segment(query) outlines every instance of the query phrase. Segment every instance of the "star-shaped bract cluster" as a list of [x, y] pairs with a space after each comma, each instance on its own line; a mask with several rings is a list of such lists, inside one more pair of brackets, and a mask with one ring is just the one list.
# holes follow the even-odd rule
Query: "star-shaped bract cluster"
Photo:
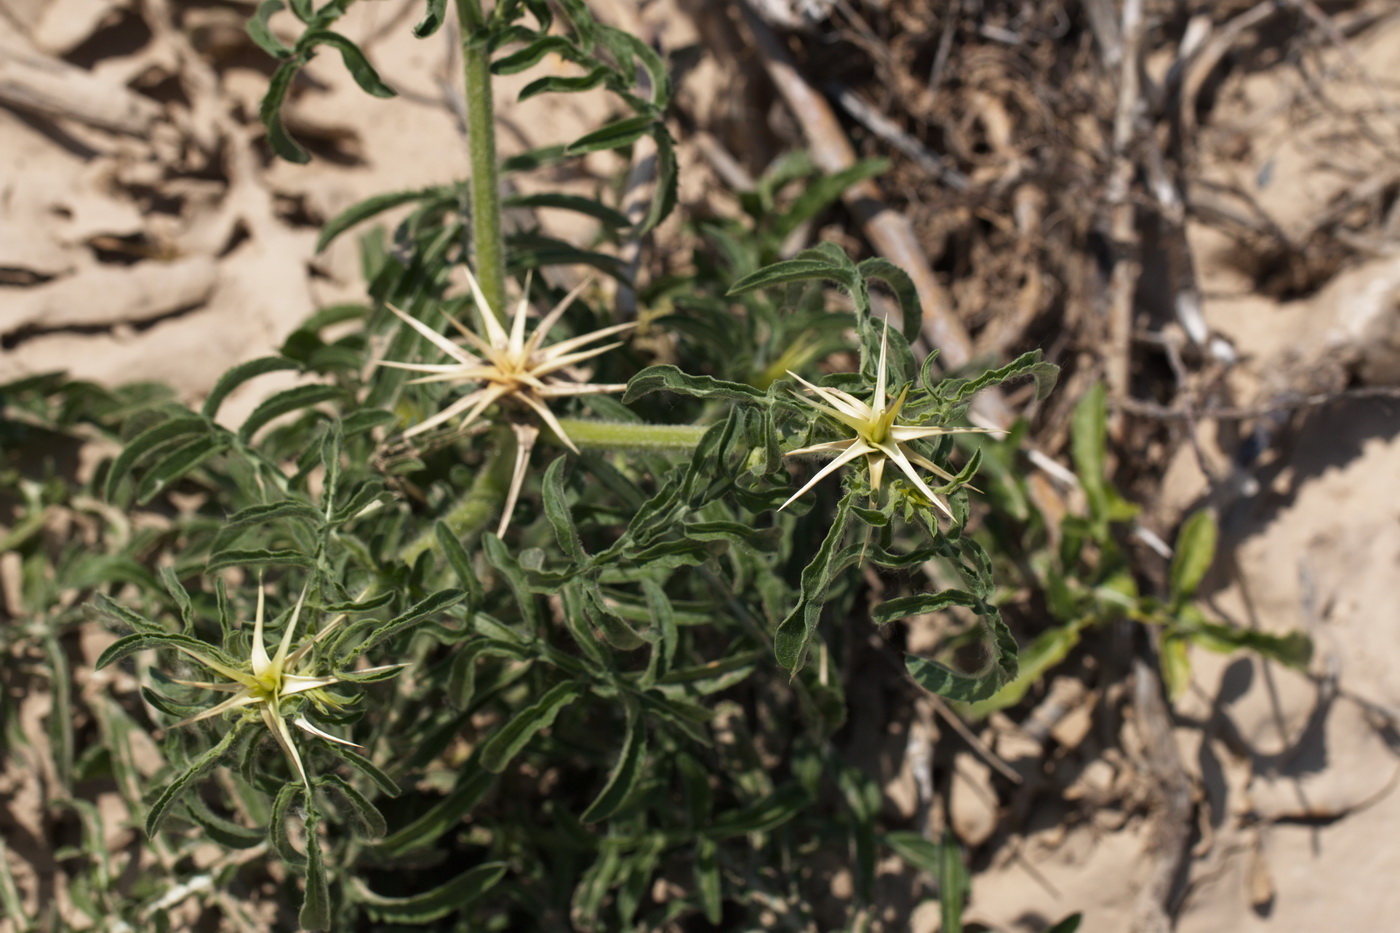
[[840, 389], [816, 386], [794, 373], [788, 372], [821, 401], [804, 396], [796, 396], [810, 406], [856, 432], [855, 437], [822, 443], [790, 451], [787, 456], [835, 452], [835, 457], [779, 508], [784, 508], [832, 472], [862, 456], [866, 458], [872, 494], [881, 490], [886, 463], [891, 463], [926, 497], [951, 519], [953, 514], [946, 501], [933, 490], [914, 467], [920, 467], [948, 481], [955, 479], [953, 475], [909, 446], [908, 442], [953, 433], [983, 433], [986, 429], [963, 427], [899, 424], [897, 419], [909, 393], [907, 384], [891, 402], [887, 387], [888, 372], [887, 357], [888, 327], [887, 323], [877, 364], [876, 385], [872, 400], [868, 402]]

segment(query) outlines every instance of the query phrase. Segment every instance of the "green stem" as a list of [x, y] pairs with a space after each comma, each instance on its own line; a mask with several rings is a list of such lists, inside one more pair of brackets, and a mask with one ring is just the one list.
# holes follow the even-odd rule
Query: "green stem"
[[659, 425], [639, 423], [609, 422], [581, 419], [560, 419], [560, 425], [571, 440], [580, 448], [653, 452], [690, 452], [697, 446], [708, 427], [703, 425]]
[[[442, 519], [450, 530], [461, 539], [464, 547], [470, 552], [478, 538], [497, 515], [504, 502], [508, 491], [515, 458], [515, 442], [511, 432], [498, 430], [484, 462], [480, 466], [469, 490]], [[437, 547], [437, 538], [434, 529], [430, 528], [400, 551], [400, 558], [411, 567], [424, 552]]]
[[502, 231], [499, 189], [499, 168], [496, 148], [489, 50], [487, 46], [486, 20], [480, 0], [456, 0], [462, 50], [470, 168], [470, 188], [476, 277], [487, 300], [498, 314], [504, 312], [506, 299], [504, 241]]

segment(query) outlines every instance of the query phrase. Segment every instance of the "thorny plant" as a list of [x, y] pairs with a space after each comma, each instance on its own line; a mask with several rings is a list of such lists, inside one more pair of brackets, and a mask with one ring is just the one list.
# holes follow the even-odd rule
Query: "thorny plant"
[[[882, 916], [874, 877], [882, 848], [899, 854], [921, 877], [943, 880], [946, 924], [962, 899], [961, 858], [949, 843], [883, 814], [879, 787], [839, 742], [850, 658], [869, 634], [853, 623], [871, 571], [885, 582], [868, 615], [880, 626], [929, 613], [961, 621], [932, 655], [904, 656], [911, 682], [975, 709], [1008, 704], [1032, 687], [996, 604], [1036, 517], [1015, 511], [1018, 442], [990, 440], [962, 423], [976, 392], [1012, 379], [1031, 378], [1042, 398], [1056, 369], [1031, 352], [994, 371], [940, 376], [910, 345], [920, 328], [918, 293], [901, 269], [825, 244], [780, 260], [774, 245], [878, 166], [813, 179], [810, 162], [786, 159], [745, 204], [751, 223], [701, 221], [692, 276], [666, 279], [638, 292], [643, 321], [612, 321], [586, 281], [562, 297], [546, 267], [586, 266], [618, 279], [626, 273], [607, 245], [643, 237], [674, 208], [677, 166], [663, 118], [669, 97], [666, 65], [644, 42], [593, 20], [582, 0], [458, 0], [472, 171], [468, 184], [387, 194], [355, 206], [325, 226], [322, 245], [385, 210], [407, 206], [391, 249], [379, 230], [361, 239], [371, 302], [323, 309], [292, 335], [278, 352], [225, 373], [197, 413], [140, 386], [112, 393], [47, 377], [6, 388], [5, 419], [68, 438], [96, 432], [124, 439], [99, 479], [112, 508], [60, 479], [0, 483], [23, 494], [3, 548], [23, 554], [23, 598], [34, 614], [22, 637], [52, 685], [59, 775], [83, 821], [84, 870], [70, 900], [109, 929], [170, 929], [170, 907], [186, 903], [255, 928], [258, 908], [309, 929], [871, 928]], [[503, 235], [499, 180], [650, 136], [658, 148], [656, 197], [638, 222], [601, 200], [553, 194], [514, 198], [516, 207], [565, 207], [599, 221], [599, 249], [580, 249], [535, 230]], [[521, 97], [605, 88], [631, 113], [573, 142], [499, 162], [493, 148], [490, 75], [523, 70], [556, 54], [578, 67], [525, 87]], [[261, 114], [279, 155], [307, 157], [287, 132], [278, 111], [296, 73], [322, 45], [339, 51], [360, 86], [393, 96], [365, 56], [332, 27], [347, 4], [291, 0], [290, 12], [307, 27], [289, 46], [270, 28], [281, 0], [265, 0], [249, 34], [279, 61]], [[101, 740], [75, 759], [70, 716], [74, 699], [60, 639], [74, 629], [73, 593], [93, 593], [92, 608], [125, 633], [97, 666], [135, 659], [141, 701], [118, 693], [87, 700]], [[147, 815], [151, 863], [145, 888], [121, 891], [103, 849], [103, 825], [77, 791], [85, 780], [114, 777], [128, 806]], [[1088, 551], [1062, 548], [1030, 584], [1073, 597], [1058, 602], [1077, 634], [1098, 617], [1099, 576]], [[1226, 639], [1190, 606], [1205, 548], [1194, 547], [1168, 601], [1132, 604], [1144, 622], [1169, 620], [1169, 637]], [[320, 378], [266, 397], [235, 430], [218, 420], [225, 400], [238, 386], [277, 369]], [[1094, 512], [1088, 520], [1101, 556], [1120, 500], [1109, 495], [1099, 460], [1075, 455]], [[55, 508], [97, 516], [92, 542], [53, 556], [39, 538]], [[970, 531], [969, 481], [987, 463], [993, 532]], [[822, 872], [801, 870], [829, 856], [855, 879], [850, 899], [834, 904]], [[160, 739], [160, 769], [146, 774], [129, 739], [147, 722]], [[870, 284], [882, 283], [899, 303], [899, 328], [876, 322]], [[0, 874], [6, 913], [36, 929], [8, 870]], [[432, 34], [445, 20], [445, 0], [431, 0], [416, 33]], [[563, 452], [541, 471], [527, 469], [537, 440]], [[930, 593], [915, 572], [936, 567], [950, 585]], [[127, 516], [154, 510], [163, 531], [137, 530]], [[505, 321], [507, 279], [523, 279], [515, 314]], [[794, 479], [808, 454], [834, 455], [812, 475]], [[455, 270], [467, 270], [468, 295], [448, 295]], [[212, 839], [228, 857], [203, 863], [199, 846]], [[624, 334], [670, 334], [674, 343], [628, 341]], [[537, 297], [553, 307], [526, 333]]]

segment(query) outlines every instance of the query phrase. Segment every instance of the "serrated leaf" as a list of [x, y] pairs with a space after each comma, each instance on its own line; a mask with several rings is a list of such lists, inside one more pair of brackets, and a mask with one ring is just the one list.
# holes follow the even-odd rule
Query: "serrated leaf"
[[326, 222], [317, 238], [316, 249], [318, 253], [345, 231], [379, 214], [412, 202], [441, 196], [450, 189], [439, 186], [380, 194], [354, 204]]
[[624, 811], [633, 800], [644, 772], [647, 755], [647, 729], [635, 699], [628, 698], [626, 705], [626, 727], [621, 751], [603, 789], [581, 816], [580, 820], [585, 823], [602, 822], [611, 819]]
[[293, 50], [280, 41], [271, 31], [268, 21], [272, 15], [286, 8], [282, 0], [262, 0], [253, 16], [248, 21], [246, 27], [249, 36], [257, 45], [274, 58], [284, 59], [293, 55]]
[[306, 823], [306, 835], [307, 845], [305, 893], [298, 919], [302, 928], [308, 931], [328, 931], [331, 927], [331, 912], [328, 881], [318, 831], [320, 816], [308, 798], [308, 813]]
[[333, 31], [322, 29], [316, 29], [305, 32], [298, 43], [298, 49], [304, 51], [321, 45], [330, 46], [339, 52], [347, 70], [360, 88], [373, 97], [384, 99], [396, 97], [398, 93], [384, 83], [361, 49], [349, 38]]
[[468, 760], [453, 790], [419, 817], [383, 839], [375, 846], [375, 850], [391, 858], [395, 858], [432, 844], [444, 834], [460, 826], [462, 820], [496, 783], [496, 776], [476, 766], [474, 761]]
[[249, 442], [256, 431], [275, 418], [303, 408], [341, 398], [344, 391], [337, 386], [317, 384], [294, 387], [277, 393], [260, 403], [244, 422], [238, 432], [239, 438], [245, 443]]
[[[902, 333], [907, 343], [912, 343], [920, 336], [923, 316], [922, 303], [916, 286], [906, 271], [883, 257], [873, 257], [858, 264], [857, 268], [863, 279], [883, 281], [894, 293], [902, 312]], [[926, 358], [926, 362], [936, 356], [937, 350]]]
[[112, 500], [120, 482], [138, 462], [159, 448], [179, 438], [214, 430], [211, 424], [203, 417], [191, 415], [174, 417], [161, 422], [142, 432], [126, 444], [109, 469], [105, 485], [104, 495], [107, 500]]
[[[274, 152], [283, 159], [298, 164], [307, 164], [311, 157], [288, 133], [283, 122], [280, 111], [292, 82], [304, 63], [298, 56], [283, 61], [271, 78], [259, 110], [259, 116], [266, 129], [268, 141]], [[294, 2], [292, 10], [297, 10]]]
[[1201, 509], [1191, 515], [1183, 525], [1177, 539], [1170, 574], [1170, 597], [1173, 607], [1179, 607], [1194, 596], [1201, 582], [1213, 561], [1218, 537], [1218, 527], [1210, 510]]
[[783, 786], [773, 793], [742, 808], [721, 813], [709, 825], [699, 828], [700, 833], [705, 837], [717, 840], [759, 832], [764, 832], [788, 822], [811, 803], [811, 798], [806, 789], [797, 783], [791, 783]]
[[950, 380], [949, 389], [941, 392], [949, 401], [962, 401], [989, 387], [999, 385], [1017, 378], [1032, 377], [1036, 383], [1036, 398], [1043, 401], [1053, 389], [1058, 378], [1059, 366], [1043, 361], [1041, 350], [1034, 350], [1023, 354], [1003, 367], [985, 372], [976, 378], [968, 380]]
[[213, 420], [226, 397], [241, 384], [251, 379], [271, 372], [298, 369], [298, 364], [284, 357], [262, 357], [235, 366], [224, 373], [217, 381], [206, 400], [200, 412], [207, 419]]
[[404, 897], [389, 897], [375, 893], [357, 877], [352, 877], [351, 884], [355, 899], [365, 907], [365, 912], [375, 921], [414, 924], [425, 924], [451, 914], [482, 896], [504, 877], [506, 870], [505, 862], [493, 862], [474, 867], [435, 889]]
[[94, 611], [109, 618], [127, 625], [136, 630], [137, 633], [158, 635], [171, 634], [165, 627], [142, 616], [126, 607], [116, 603], [103, 594], [99, 593], [94, 595], [91, 606]]
[[535, 735], [552, 725], [558, 714], [581, 695], [584, 686], [573, 682], [565, 682], [556, 685], [542, 695], [539, 700], [514, 715], [488, 738], [481, 748], [481, 767], [495, 774], [503, 771], [514, 757], [519, 754]]
[[848, 288], [853, 288], [856, 284], [848, 268], [813, 250], [805, 250], [799, 257], [769, 265], [743, 277], [732, 285], [726, 294], [729, 297], [736, 297], [761, 288], [801, 281], [820, 280], [835, 281]]
[[546, 470], [542, 485], [543, 503], [547, 519], [552, 527], [560, 546], [571, 561], [580, 563], [588, 559], [575, 526], [563, 485], [563, 473], [567, 457], [561, 456], [553, 461]]
[[217, 570], [237, 566], [295, 566], [309, 569], [315, 566], [314, 560], [304, 552], [294, 549], [231, 549], [211, 555], [206, 565], [206, 571], [211, 573]]
[[219, 649], [197, 639], [182, 634], [139, 631], [119, 639], [102, 652], [95, 664], [95, 669], [99, 670], [138, 651], [161, 648], [171, 648], [193, 658], [212, 670], [229, 676], [226, 671], [242, 671], [241, 666]]
[[266, 830], [249, 828], [233, 822], [214, 813], [197, 794], [184, 799], [188, 817], [197, 825], [215, 842], [225, 847], [237, 849], [247, 849], [263, 844], [267, 838]]
[[193, 624], [193, 617], [192, 604], [188, 593], [181, 582], [173, 567], [164, 565], [159, 568], [159, 574], [164, 587], [176, 604], [184, 631], [188, 634]]
[[802, 571], [798, 601], [786, 618], [780, 623], [774, 635], [775, 654], [779, 664], [795, 675], [805, 663], [808, 648], [818, 626], [825, 595], [838, 568], [836, 559], [848, 522], [856, 492], [851, 492], [841, 499], [822, 543], [817, 552]]
[[546, 192], [530, 195], [518, 195], [506, 198], [502, 202], [505, 208], [550, 209], [567, 210], [597, 219], [610, 228], [617, 229], [629, 226], [630, 222], [626, 216], [617, 210], [591, 198], [552, 192]]
[[572, 76], [550, 75], [536, 80], [525, 86], [518, 95], [517, 100], [523, 102], [544, 93], [576, 93], [591, 90], [602, 85], [615, 75], [615, 70], [604, 65], [597, 65], [585, 74], [580, 76]]
[[387, 824], [382, 814], [374, 804], [357, 789], [343, 778], [335, 774], [327, 774], [317, 779], [317, 785], [334, 791], [345, 799], [360, 824], [370, 837], [383, 837], [387, 831]]
[[282, 786], [274, 800], [269, 825], [269, 841], [273, 850], [283, 862], [299, 867], [305, 865], [305, 856], [293, 847], [289, 830], [289, 822], [294, 816], [293, 808], [296, 802], [305, 792], [304, 785], [292, 780]]
[[678, 202], [678, 177], [679, 173], [674, 141], [665, 125], [658, 121], [650, 132], [657, 146], [657, 177], [654, 193], [646, 215], [635, 231], [634, 236], [640, 237], [654, 229], [671, 214]]
[[368, 627], [372, 629], [366, 638], [358, 645], [345, 655], [345, 662], [352, 661], [377, 645], [408, 629], [420, 624], [459, 603], [467, 594], [457, 589], [446, 589], [434, 593], [415, 604], [402, 614], [382, 624], [376, 620], [362, 620], [352, 626], [351, 631], [358, 631]]
[[768, 400], [765, 393], [749, 385], [724, 381], [708, 376], [693, 376], [670, 364], [648, 366], [632, 378], [622, 399], [623, 404], [630, 404], [650, 393], [664, 390], [703, 399], [720, 399], [755, 402]]
[[424, 17], [413, 29], [413, 35], [417, 38], [425, 38], [434, 34], [442, 25], [446, 17], [446, 8], [447, 0], [427, 0]]
[[348, 748], [341, 746], [336, 748], [336, 754], [369, 778], [386, 796], [396, 797], [402, 792], [397, 784], [382, 770], [366, 757]]
[[575, 156], [597, 151], [616, 149], [631, 145], [648, 133], [655, 121], [651, 115], [643, 115], [623, 119], [607, 125], [577, 139], [566, 147], [566, 154]]
[[194, 760], [189, 766], [163, 789], [148, 813], [145, 824], [147, 836], [153, 839], [160, 826], [172, 807], [189, 788], [196, 781], [213, 768], [241, 735], [245, 727], [240, 721], [227, 730], [219, 742]]
[[490, 70], [494, 75], [508, 75], [518, 73], [536, 65], [547, 55], [553, 53], [575, 62], [581, 55], [572, 40], [567, 37], [558, 35], [543, 35], [518, 50], [491, 63]]
[[145, 504], [172, 484], [197, 468], [206, 461], [227, 449], [229, 445], [229, 439], [225, 434], [198, 437], [182, 445], [159, 460], [147, 471], [137, 489], [136, 500], [139, 504]]

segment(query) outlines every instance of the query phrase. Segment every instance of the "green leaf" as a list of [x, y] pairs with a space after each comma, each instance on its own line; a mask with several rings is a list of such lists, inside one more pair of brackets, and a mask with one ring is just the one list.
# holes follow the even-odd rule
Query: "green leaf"
[[397, 797], [401, 791], [397, 784], [383, 771], [368, 758], [344, 746], [336, 747], [336, 754], [369, 778], [386, 796]]
[[433, 805], [429, 810], [377, 844], [373, 850], [391, 858], [397, 858], [415, 850], [429, 846], [446, 833], [460, 826], [462, 818], [469, 813], [495, 784], [497, 779], [495, 775], [476, 766], [470, 759], [463, 769], [452, 792]]
[[98, 671], [138, 651], [162, 648], [175, 649], [199, 661], [211, 670], [218, 672], [220, 668], [242, 671], [242, 666], [217, 648], [195, 638], [180, 634], [139, 631], [119, 639], [102, 652], [94, 666]]
[[634, 798], [644, 773], [647, 754], [647, 730], [645, 721], [641, 718], [637, 701], [629, 696], [626, 700], [627, 719], [622, 749], [603, 789], [581, 816], [580, 820], [585, 823], [594, 823], [609, 820], [625, 810]]
[[434, 533], [442, 552], [463, 590], [466, 594], [468, 611], [472, 611], [480, 605], [483, 593], [482, 586], [472, 566], [471, 558], [458, 537], [444, 521], [437, 521], [434, 526]]
[[104, 495], [107, 500], [112, 501], [120, 482], [139, 461], [157, 449], [179, 438], [191, 435], [211, 432], [213, 428], [205, 418], [193, 415], [169, 418], [140, 433], [125, 446], [113, 463], [106, 478]]
[[943, 846], [914, 831], [896, 831], [885, 834], [880, 839], [912, 866], [936, 878], [939, 874]]
[[359, 631], [366, 627], [372, 627], [371, 633], [357, 646], [344, 656], [346, 661], [352, 661], [373, 647], [406, 630], [422, 623], [460, 602], [466, 595], [462, 590], [446, 589], [434, 593], [415, 604], [404, 613], [384, 623], [380, 623], [375, 620], [362, 620], [351, 626], [351, 631]]
[[173, 806], [190, 786], [215, 766], [241, 736], [245, 727], [241, 721], [228, 729], [218, 743], [202, 754], [162, 790], [148, 813], [145, 825], [147, 836], [153, 840], [161, 824]]
[[631, 145], [649, 132], [655, 121], [650, 114], [622, 119], [578, 138], [566, 147], [566, 154], [571, 155], [580, 155], [596, 151], [616, 149]]
[[1042, 361], [1042, 351], [1034, 350], [1023, 354], [999, 369], [990, 370], [971, 380], [949, 380], [944, 384], [948, 388], [940, 387], [940, 393], [951, 401], [962, 401], [991, 386], [1000, 385], [1013, 379], [1029, 376], [1035, 379], [1037, 400], [1044, 400], [1053, 390], [1058, 378], [1059, 367], [1054, 364]]
[[704, 837], [718, 840], [770, 830], [787, 822], [811, 804], [811, 798], [806, 789], [797, 783], [790, 783], [780, 788], [773, 793], [742, 808], [722, 813], [707, 826], [699, 827], [700, 834]]
[[185, 805], [188, 817], [206, 833], [215, 843], [229, 848], [246, 849], [263, 844], [266, 840], [267, 834], [265, 830], [248, 828], [217, 815], [202, 800], [198, 795], [185, 798]]
[[588, 559], [575, 526], [563, 485], [563, 473], [567, 457], [561, 456], [551, 463], [544, 476], [542, 489], [544, 510], [560, 546], [571, 561], [578, 564]]
[[1168, 635], [1162, 639], [1159, 652], [1160, 667], [1163, 681], [1170, 699], [1178, 699], [1190, 685], [1191, 675], [1191, 664], [1187, 647], [1187, 642], [1184, 638]]
[[193, 625], [193, 617], [192, 604], [188, 593], [181, 582], [173, 567], [167, 565], [160, 567], [159, 572], [161, 580], [165, 588], [175, 602], [178, 609], [184, 631], [188, 633]]
[[534, 66], [550, 53], [558, 54], [572, 61], [576, 61], [580, 57], [579, 52], [571, 39], [558, 35], [543, 35], [531, 42], [523, 48], [499, 59], [490, 65], [491, 74], [500, 75], [515, 74]]
[[594, 199], [580, 196], [549, 192], [536, 194], [512, 196], [503, 200], [503, 206], [507, 208], [550, 209], [567, 210], [589, 216], [600, 221], [610, 228], [617, 229], [629, 226], [630, 222], [626, 216], [619, 211]]
[[942, 926], [941, 933], [963, 933], [962, 916], [969, 887], [969, 880], [963, 858], [950, 832], [945, 831], [943, 842], [940, 847], [939, 870], [938, 875]]
[[923, 316], [922, 303], [916, 286], [906, 271], [888, 260], [880, 257], [875, 257], [862, 261], [856, 268], [867, 281], [873, 279], [882, 281], [893, 291], [901, 308], [903, 324], [902, 333], [907, 343], [912, 343], [920, 336]]
[[277, 39], [271, 30], [268, 21], [271, 16], [286, 8], [282, 0], [263, 0], [245, 27], [250, 37], [257, 45], [274, 58], [284, 59], [293, 55], [293, 50]]
[[1210, 511], [1203, 509], [1192, 514], [1183, 525], [1177, 539], [1174, 556], [1170, 572], [1170, 602], [1176, 609], [1193, 597], [1213, 560], [1218, 538], [1218, 526]]
[[1284, 635], [1279, 635], [1209, 622], [1189, 605], [1183, 609], [1180, 619], [1171, 628], [1171, 635], [1186, 638], [1206, 649], [1220, 653], [1228, 653], [1242, 649], [1253, 651], [1265, 657], [1298, 669], [1304, 669], [1310, 664], [1314, 649], [1312, 641], [1305, 633], [1295, 631]]
[[135, 629], [137, 633], [158, 635], [171, 634], [165, 627], [138, 614], [128, 608], [114, 602], [103, 594], [99, 593], [94, 595], [91, 605], [93, 611]]
[[1082, 921], [1082, 913], [1075, 913], [1063, 919], [1046, 931], [1046, 933], [1077, 933]]
[[275, 371], [292, 370], [299, 368], [297, 363], [284, 357], [262, 357], [238, 365], [225, 372], [218, 380], [204, 403], [201, 413], [207, 419], [214, 419], [227, 395], [244, 382], [261, 375]]
[[232, 549], [212, 554], [206, 565], [206, 571], [210, 572], [234, 566], [295, 566], [310, 569], [315, 566], [315, 562], [308, 554], [296, 549]]
[[341, 398], [344, 390], [335, 385], [313, 384], [294, 387], [274, 394], [257, 406], [239, 429], [239, 439], [246, 443], [250, 441], [257, 430], [276, 418], [299, 409]]
[[364, 91], [374, 97], [385, 99], [397, 96], [395, 91], [384, 83], [363, 52], [353, 41], [338, 33], [329, 30], [317, 29], [304, 33], [298, 43], [298, 49], [305, 51], [320, 45], [327, 45], [339, 51], [346, 67], [357, 84]]
[[383, 837], [387, 831], [387, 824], [382, 814], [374, 804], [357, 789], [343, 778], [335, 774], [328, 774], [317, 779], [317, 785], [334, 791], [346, 800], [356, 818], [367, 834], [373, 837]]
[[1077, 404], [1071, 417], [1071, 454], [1079, 480], [1088, 501], [1091, 514], [1096, 518], [1105, 520], [1108, 510], [1107, 465], [1107, 410], [1106, 391], [1103, 383], [1096, 383]]
[[774, 234], [779, 238], [785, 238], [800, 226], [817, 216], [820, 212], [839, 199], [844, 192], [853, 185], [884, 173], [890, 167], [887, 159], [864, 159], [845, 169], [829, 175], [825, 175], [807, 183], [801, 192], [776, 219], [773, 226]]
[[417, 38], [425, 38], [434, 34], [442, 25], [446, 17], [446, 8], [447, 0], [427, 0], [424, 18], [412, 29], [413, 35]]
[[[584, 75], [578, 76], [549, 75], [538, 79], [525, 86], [518, 95], [517, 100], [523, 102], [541, 94], [550, 93], [576, 93], [591, 90], [605, 83], [616, 74], [614, 70], [604, 65], [599, 65], [594, 67]], [[561, 153], [564, 147], [559, 147]]]
[[138, 486], [136, 498], [139, 504], [145, 504], [172, 484], [198, 467], [207, 460], [227, 449], [230, 442], [225, 434], [197, 437], [168, 454], [151, 467]]
[[331, 927], [331, 912], [328, 881], [317, 827], [321, 818], [308, 797], [308, 810], [306, 822], [306, 835], [307, 845], [305, 893], [298, 920], [302, 928], [309, 931], [328, 931]]
[[580, 696], [584, 688], [580, 683], [565, 682], [556, 685], [544, 694], [533, 704], [517, 713], [487, 739], [481, 749], [481, 766], [492, 773], [500, 773], [537, 733], [551, 726], [562, 709]]
[[713, 926], [718, 928], [723, 917], [722, 882], [718, 860], [718, 848], [715, 840], [707, 837], [699, 837], [695, 841], [694, 869], [696, 890], [706, 919]]
[[632, 378], [622, 399], [623, 404], [630, 404], [646, 395], [659, 391], [668, 391], [703, 399], [719, 399], [754, 402], [767, 401], [767, 394], [749, 385], [724, 381], [708, 376], [693, 376], [670, 364], [648, 366]]
[[349, 229], [377, 215], [405, 204], [441, 196], [452, 189], [439, 186], [380, 194], [354, 204], [332, 218], [323, 227], [316, 242], [316, 252], [320, 252], [331, 242]]
[[1048, 671], [1063, 661], [1080, 641], [1081, 631], [1078, 625], [1068, 624], [1049, 629], [1035, 638], [1018, 656], [1018, 673], [1015, 679], [1008, 683], [989, 698], [974, 704], [968, 712], [968, 717], [975, 720], [983, 718], [993, 712], [1014, 706], [1022, 700], [1029, 689], [1041, 680]]
[[840, 500], [824, 540], [813, 558], [801, 572], [799, 600], [787, 617], [779, 625], [774, 636], [775, 653], [779, 664], [796, 674], [804, 664], [809, 645], [818, 625], [825, 596], [835, 574], [839, 570], [837, 558], [849, 519], [852, 504], [857, 494], [852, 491]]
[[854, 282], [841, 266], [819, 255], [805, 258], [796, 258], [772, 264], [743, 277], [731, 286], [726, 295], [731, 298], [759, 289], [793, 282], [816, 280], [832, 280], [852, 288]]
[[280, 111], [291, 84], [303, 64], [302, 58], [295, 57], [283, 61], [271, 78], [259, 112], [260, 118], [266, 129], [269, 143], [276, 154], [287, 161], [299, 164], [307, 164], [311, 157], [288, 133], [282, 120]]
[[273, 850], [283, 862], [296, 866], [305, 866], [305, 856], [296, 850], [291, 842], [291, 835], [288, 828], [290, 820], [294, 818], [293, 807], [297, 800], [306, 791], [303, 784], [293, 781], [283, 785], [275, 798], [269, 823], [269, 841]]
[[658, 121], [652, 128], [651, 134], [657, 146], [657, 177], [654, 193], [647, 214], [634, 232], [634, 236], [642, 236], [657, 227], [675, 208], [678, 202], [678, 165], [674, 141], [665, 125]]
[[411, 924], [425, 924], [449, 915], [482, 896], [504, 877], [506, 870], [505, 862], [492, 862], [478, 866], [429, 891], [405, 897], [387, 897], [373, 892], [357, 877], [351, 877], [351, 887], [355, 900], [364, 905], [366, 913], [375, 921]]

